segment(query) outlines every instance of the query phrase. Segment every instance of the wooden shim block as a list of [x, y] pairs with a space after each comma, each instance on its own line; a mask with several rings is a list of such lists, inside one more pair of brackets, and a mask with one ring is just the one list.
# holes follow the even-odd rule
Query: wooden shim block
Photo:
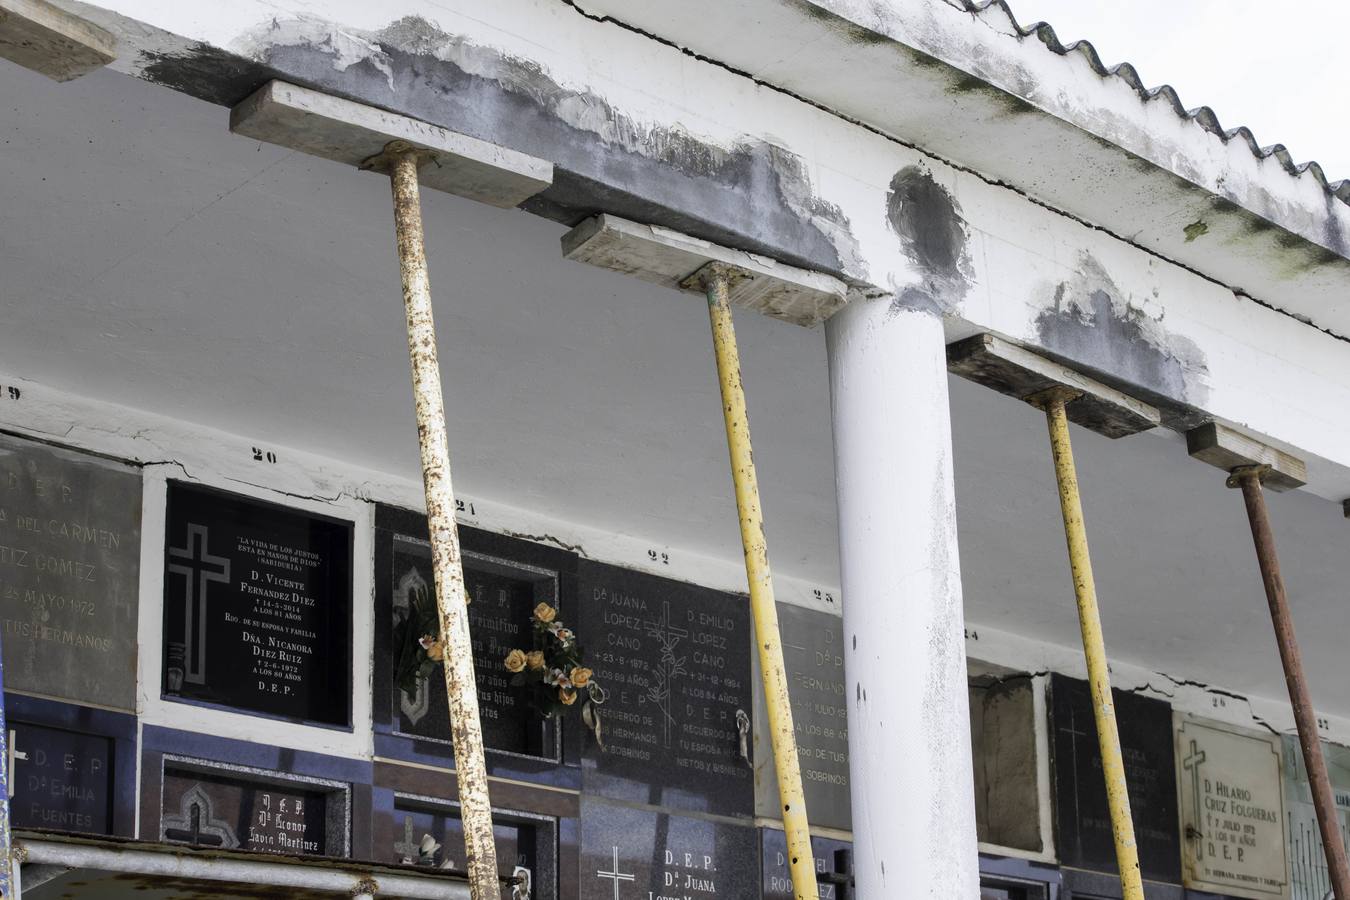
[[722, 263], [733, 267], [745, 276], [730, 285], [730, 302], [801, 326], [813, 327], [843, 306], [848, 298], [846, 284], [832, 276], [787, 265], [762, 256], [724, 247], [657, 226], [639, 224], [610, 215], [601, 215], [582, 222], [562, 238], [563, 257], [628, 274], [648, 282], [700, 294], [701, 288], [685, 281], [709, 263]]
[[1303, 460], [1247, 436], [1235, 430], [1212, 421], [1187, 432], [1188, 453], [1193, 457], [1227, 471], [1243, 466], [1266, 465], [1272, 467], [1263, 484], [1268, 488], [1279, 493], [1303, 486], [1307, 481], [1307, 469]]
[[502, 208], [512, 208], [550, 186], [554, 172], [551, 162], [414, 119], [280, 81], [270, 82], [231, 110], [230, 131], [358, 167], [379, 156], [390, 141], [403, 141], [430, 154], [431, 158], [419, 171], [419, 181], [422, 185]]
[[1156, 427], [1160, 421], [1160, 414], [1155, 408], [1044, 357], [990, 334], [981, 334], [947, 346], [948, 368], [954, 373], [1005, 394], [1023, 400], [1054, 387], [1066, 387], [1080, 392], [1080, 396], [1067, 404], [1066, 415], [1070, 421], [1112, 438], [1127, 436]]
[[43, 0], [0, 0], [0, 56], [60, 82], [72, 80], [108, 64], [116, 58], [116, 43], [112, 35], [104, 29], [64, 11]]

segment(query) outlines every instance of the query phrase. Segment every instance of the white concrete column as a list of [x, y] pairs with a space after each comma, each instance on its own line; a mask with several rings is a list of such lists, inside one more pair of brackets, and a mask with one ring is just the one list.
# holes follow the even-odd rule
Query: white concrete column
[[979, 893], [963, 614], [956, 526], [944, 334], [940, 317], [929, 312], [892, 309], [889, 297], [877, 300], [855, 299], [827, 323], [839, 516], [855, 867], [859, 900], [888, 900], [900, 897], [975, 900]]

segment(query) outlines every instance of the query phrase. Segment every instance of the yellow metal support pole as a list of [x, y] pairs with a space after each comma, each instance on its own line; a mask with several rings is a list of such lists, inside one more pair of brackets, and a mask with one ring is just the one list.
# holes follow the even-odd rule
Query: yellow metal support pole
[[1079, 392], [1066, 388], [1053, 388], [1028, 399], [1046, 412], [1072, 574], [1074, 584], [1109, 808], [1124, 900], [1144, 900], [1142, 879], [1111, 689], [1107, 659], [1065, 407]]
[[786, 835], [790, 872], [796, 900], [817, 900], [818, 892], [787, 680], [750, 435], [737, 346], [729, 300], [730, 280], [743, 276], [736, 268], [712, 264], [700, 274], [707, 294], [748, 583]]
[[466, 859], [472, 900], [501, 900], [478, 701], [450, 467], [443, 401], [421, 215], [418, 177], [419, 159], [416, 151], [391, 144], [386, 150], [393, 192], [396, 232], [407, 323], [407, 329], [441, 636], [445, 650], [443, 667], [448, 696], [456, 774], [466, 849]]

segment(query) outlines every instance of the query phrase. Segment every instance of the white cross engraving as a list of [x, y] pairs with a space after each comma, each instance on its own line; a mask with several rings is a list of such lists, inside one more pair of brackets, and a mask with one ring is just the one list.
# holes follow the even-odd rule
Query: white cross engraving
[[8, 732], [9, 741], [8, 754], [8, 767], [6, 772], [8, 779], [9, 798], [14, 798], [16, 789], [15, 766], [15, 760], [27, 761], [29, 758], [27, 753], [18, 751], [16, 743], [16, 731], [11, 728]]
[[597, 877], [599, 878], [612, 880], [614, 892], [614, 900], [620, 900], [619, 884], [621, 881], [628, 882], [635, 882], [635, 875], [621, 873], [619, 869], [619, 851], [617, 846], [613, 846], [613, 867], [612, 871], [597, 870]]

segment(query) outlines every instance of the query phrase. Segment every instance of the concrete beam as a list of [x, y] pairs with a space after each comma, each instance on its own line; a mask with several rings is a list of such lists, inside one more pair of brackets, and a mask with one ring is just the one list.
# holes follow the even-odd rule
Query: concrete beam
[[42, 0], [0, 0], [0, 56], [57, 81], [69, 81], [109, 64], [116, 58], [116, 42], [108, 31]]

